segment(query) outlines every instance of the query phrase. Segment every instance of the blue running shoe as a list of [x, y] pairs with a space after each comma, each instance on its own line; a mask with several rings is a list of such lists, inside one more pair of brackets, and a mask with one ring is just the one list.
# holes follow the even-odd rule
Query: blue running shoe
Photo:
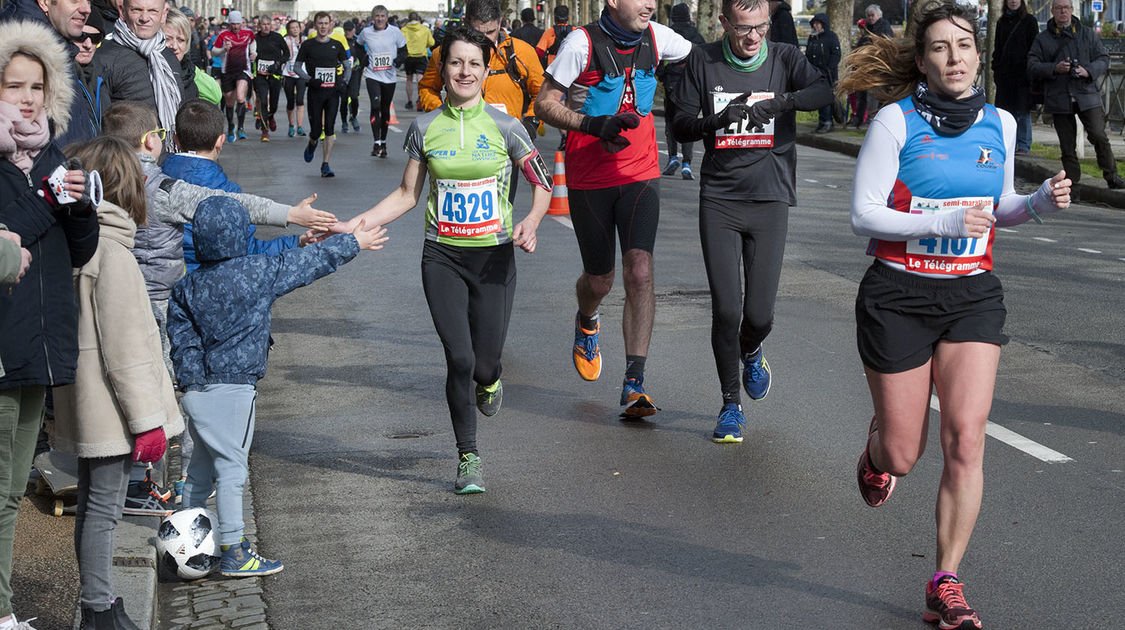
[[712, 440], [716, 443], [739, 443], [743, 442], [742, 428], [745, 424], [745, 419], [742, 412], [741, 406], [735, 403], [726, 403], [719, 414], [718, 421], [713, 433]]
[[474, 453], [465, 453], [459, 457], [458, 475], [455, 482], [455, 494], [464, 494], [481, 493], [485, 492], [482, 476], [482, 463], [481, 458]]
[[303, 155], [305, 163], [311, 163], [316, 151], [317, 146], [317, 142], [310, 141], [307, 145], [304, 151]]
[[233, 545], [222, 551], [222, 557], [220, 565], [220, 574], [229, 577], [254, 577], [274, 574], [283, 570], [283, 564], [279, 561], [266, 559], [250, 548], [249, 542], [244, 537], [239, 544]]
[[236, 137], [233, 132], [227, 135], [227, 142], [228, 144], [232, 144], [236, 141]]
[[300, 125], [297, 126], [297, 130], [296, 132], [297, 136], [305, 136], [307, 135], [305, 129]]
[[294, 137], [296, 134], [296, 130], [295, 126], [291, 125], [290, 125], [288, 129], [288, 137]]
[[350, 119], [352, 127], [355, 132], [359, 132], [360, 130], [360, 125], [358, 122], [357, 117], [353, 116]]
[[334, 177], [335, 175], [327, 162], [322, 163], [321, 172], [321, 178], [327, 178]]
[[243, 128], [239, 127], [237, 131], [238, 137], [238, 139], [246, 139], [246, 136], [247, 137]]
[[757, 356], [752, 358], [747, 355], [742, 358], [743, 368], [743, 382], [746, 392], [752, 400], [761, 400], [765, 398], [771, 388], [771, 373], [768, 363], [764, 358], [764, 353], [760, 347]]
[[347, 134], [350, 132], [349, 131], [346, 119], [342, 124], [341, 129], [341, 133], [343, 134]]
[[643, 388], [643, 378], [627, 378], [623, 383], [620, 405], [625, 407], [623, 415], [628, 418], [637, 418], [646, 417], [654, 414], [660, 410], [654, 403], [650, 396], [646, 394]]

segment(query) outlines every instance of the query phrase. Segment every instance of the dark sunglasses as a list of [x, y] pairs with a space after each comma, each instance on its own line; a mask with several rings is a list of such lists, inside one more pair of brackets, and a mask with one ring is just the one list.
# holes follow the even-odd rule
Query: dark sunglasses
[[89, 39], [94, 45], [100, 44], [104, 38], [104, 34], [99, 32], [91, 33], [83, 32], [74, 40], [76, 44]]

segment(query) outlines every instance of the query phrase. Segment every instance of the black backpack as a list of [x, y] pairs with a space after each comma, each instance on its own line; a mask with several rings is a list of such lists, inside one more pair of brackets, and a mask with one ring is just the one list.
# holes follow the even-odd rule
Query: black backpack
[[557, 55], [560, 46], [562, 42], [566, 37], [573, 30], [573, 26], [566, 24], [557, 24], [553, 26], [555, 37], [555, 41], [547, 50], [547, 55]]

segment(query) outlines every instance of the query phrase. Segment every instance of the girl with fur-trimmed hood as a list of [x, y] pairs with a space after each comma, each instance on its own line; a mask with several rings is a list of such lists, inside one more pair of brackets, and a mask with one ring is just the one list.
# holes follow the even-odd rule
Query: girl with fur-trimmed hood
[[78, 167], [65, 172], [61, 199], [46, 182], [67, 160], [52, 142], [48, 119], [53, 120], [58, 134], [67, 128], [74, 92], [67, 68], [70, 61], [66, 50], [48, 27], [39, 23], [14, 21], [0, 24], [0, 222], [20, 236], [21, 244], [31, 252], [33, 261], [22, 281], [0, 293], [0, 350], [6, 373], [0, 380], [0, 461], [6, 464], [0, 472], [0, 547], [0, 630], [32, 628], [27, 622], [18, 622], [12, 613], [11, 590], [12, 543], [18, 506], [27, 482], [44, 408], [45, 387], [74, 383], [77, 354], [77, 310], [71, 274], [72, 268], [84, 265], [96, 252], [99, 226], [86, 192], [86, 174]]

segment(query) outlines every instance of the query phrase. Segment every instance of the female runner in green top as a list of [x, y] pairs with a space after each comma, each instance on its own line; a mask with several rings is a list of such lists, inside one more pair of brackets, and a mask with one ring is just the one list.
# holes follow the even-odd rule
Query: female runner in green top
[[[344, 230], [360, 223], [386, 225], [416, 206], [429, 174], [422, 270], [423, 286], [434, 323], [445, 350], [447, 364], [446, 395], [456, 437], [459, 460], [455, 489], [458, 494], [484, 492], [476, 440], [477, 410], [490, 417], [499, 411], [502, 396], [500, 360], [516, 287], [514, 246], [533, 253], [536, 246], [536, 230], [550, 202], [551, 180], [547, 168], [520, 121], [486, 104], [482, 98], [482, 84], [487, 75], [492, 44], [484, 35], [462, 26], [449, 31], [442, 43], [439, 68], [445, 84], [446, 101], [440, 108], [417, 117], [408, 131], [405, 150], [409, 158], [400, 186], [375, 206], [351, 220]], [[535, 187], [532, 208], [524, 220], [514, 224], [508, 186], [516, 166]]]

